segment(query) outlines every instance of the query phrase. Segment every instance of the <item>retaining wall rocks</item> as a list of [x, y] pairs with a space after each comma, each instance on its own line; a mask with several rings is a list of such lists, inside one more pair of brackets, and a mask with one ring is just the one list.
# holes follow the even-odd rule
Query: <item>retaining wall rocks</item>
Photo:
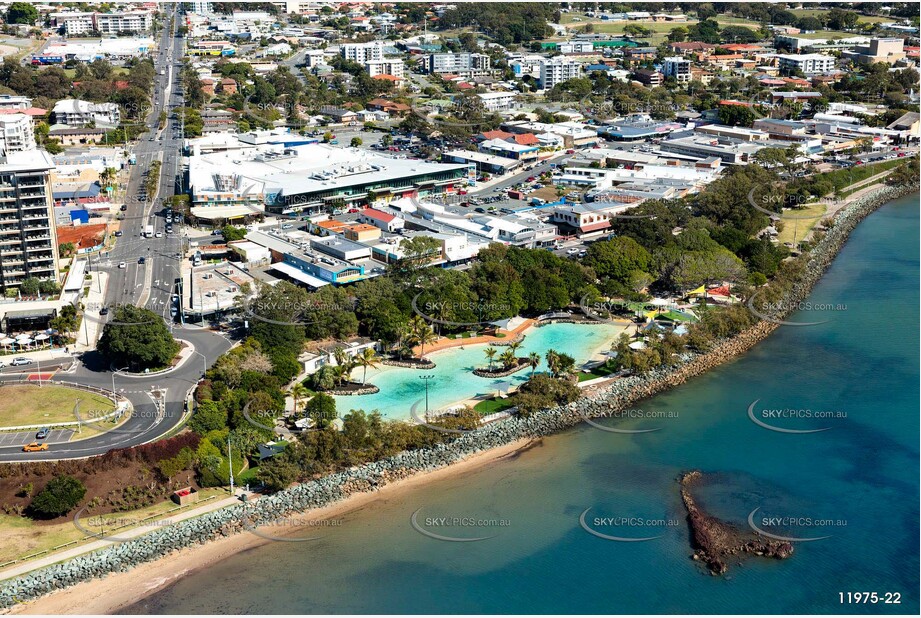
[[413, 369], [426, 370], [434, 369], [437, 365], [435, 363], [427, 359], [423, 362], [412, 362], [386, 359], [381, 361], [382, 365], [394, 366], [396, 367]]
[[[606, 416], [699, 375], [747, 350], [770, 334], [778, 325], [762, 321], [733, 338], [720, 342], [707, 354], [685, 354], [677, 366], [653, 370], [643, 375], [627, 377], [585, 389], [585, 397], [570, 404], [540, 411], [526, 418], [513, 417], [487, 425], [474, 432], [462, 435], [450, 443], [408, 452], [330, 475], [257, 500], [214, 511], [198, 518], [181, 522], [68, 561], [43, 568], [3, 583], [0, 593], [0, 607], [6, 607], [109, 573], [127, 570], [141, 563], [155, 560], [181, 548], [242, 532], [251, 527], [271, 523], [296, 512], [328, 505], [355, 493], [370, 491], [402, 478], [447, 466], [473, 454], [523, 439], [545, 436], [579, 424], [586, 417]], [[853, 203], [838, 213], [835, 224], [814, 248], [802, 279], [789, 294], [783, 306], [793, 306], [804, 299], [859, 221], [885, 202], [918, 189], [917, 185], [908, 187], [886, 187]]]

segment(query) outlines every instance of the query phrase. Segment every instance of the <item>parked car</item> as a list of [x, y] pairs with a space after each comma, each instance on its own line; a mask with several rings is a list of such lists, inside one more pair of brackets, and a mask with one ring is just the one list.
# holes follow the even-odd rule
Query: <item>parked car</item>
[[161, 232], [156, 232], [155, 237], [157, 238], [161, 238], [163, 237], [163, 233]]
[[25, 357], [17, 357], [10, 362], [11, 366], [20, 366], [29, 365], [33, 363], [32, 359]]
[[123, 269], [127, 267], [127, 263], [123, 261], [122, 261], [118, 263], [118, 268]]
[[22, 449], [23, 452], [31, 452], [44, 451], [48, 450], [48, 445], [43, 443], [36, 442], [32, 442], [24, 446]]
[[288, 223], [281, 225], [281, 228], [286, 230], [288, 229], [292, 229], [294, 226], [292, 224]]
[[35, 437], [37, 440], [41, 440], [47, 438], [50, 432], [50, 429], [46, 427], [41, 429], [36, 433]]
[[114, 236], [117, 237], [121, 237], [123, 234], [124, 233], [120, 230], [116, 230], [114, 233]]
[[109, 312], [109, 308], [104, 306], [99, 310], [99, 314], [100, 316], [104, 316], [108, 314]]
[[144, 264], [146, 261], [146, 257], [144, 256], [142, 256], [138, 258], [138, 264]]

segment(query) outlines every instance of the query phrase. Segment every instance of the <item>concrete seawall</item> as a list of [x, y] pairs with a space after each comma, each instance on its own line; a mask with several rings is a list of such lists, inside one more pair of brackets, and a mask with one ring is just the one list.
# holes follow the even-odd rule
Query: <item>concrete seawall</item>
[[[762, 321], [736, 336], [719, 342], [706, 354], [687, 353], [678, 365], [620, 379], [588, 390], [587, 396], [573, 403], [541, 411], [525, 418], [514, 417], [488, 425], [475, 432], [462, 435], [450, 443], [400, 454], [301, 484], [250, 503], [243, 503], [153, 531], [146, 535], [3, 582], [0, 592], [0, 607], [8, 607], [78, 583], [114, 572], [127, 570], [141, 563], [158, 559], [176, 550], [220, 537], [239, 533], [255, 526], [270, 524], [296, 512], [326, 506], [358, 492], [367, 492], [399, 479], [452, 464], [472, 454], [525, 438], [534, 438], [554, 433], [581, 423], [587, 417], [606, 416], [699, 375], [743, 353], [769, 335], [779, 325]], [[871, 195], [860, 198], [840, 211], [826, 235], [813, 249], [803, 275], [784, 300], [784, 306], [793, 306], [805, 299], [859, 222], [883, 204], [918, 189], [914, 187], [885, 187]], [[778, 314], [770, 316], [782, 320], [786, 315]]]

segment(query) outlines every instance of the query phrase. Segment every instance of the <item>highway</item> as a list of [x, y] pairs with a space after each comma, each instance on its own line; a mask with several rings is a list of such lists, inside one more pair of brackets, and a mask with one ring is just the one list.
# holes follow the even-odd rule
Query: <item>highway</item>
[[[184, 103], [179, 90], [179, 62], [182, 58], [184, 41], [169, 28], [164, 28], [155, 60], [154, 104], [146, 121], [148, 132], [141, 135], [133, 151], [136, 159], [127, 183], [126, 209], [120, 228], [122, 233], [112, 250], [92, 260], [91, 268], [109, 274], [104, 303], [113, 309], [123, 305], [144, 306], [160, 314], [173, 330], [174, 337], [194, 346], [193, 355], [175, 369], [160, 374], [130, 375], [113, 369], [109, 361], [93, 350], [76, 357], [71, 369], [57, 371], [53, 380], [87, 385], [118, 392], [132, 401], [134, 411], [130, 418], [116, 429], [78, 441], [49, 444], [48, 452], [22, 453], [21, 445], [0, 447], [0, 462], [15, 462], [80, 458], [103, 454], [113, 448], [132, 446], [158, 439], [182, 421], [187, 393], [201, 378], [205, 369], [232, 346], [232, 341], [223, 335], [197, 326], [181, 327], [171, 318], [170, 311], [175, 280], [179, 275], [183, 225], [173, 224], [173, 233], [167, 235], [162, 211], [165, 200], [176, 193], [178, 186], [181, 140], [178, 134], [180, 122], [168, 116]], [[0, 374], [0, 382], [15, 382], [27, 379], [38, 370], [37, 364], [22, 368], [7, 367]], [[148, 195], [144, 192], [145, 174], [154, 160], [163, 161], [156, 194]], [[162, 237], [144, 238], [145, 225], [152, 225]], [[164, 23], [176, 16], [176, 5], [166, 5]], [[161, 132], [158, 128], [160, 111], [167, 111], [167, 125]], [[43, 372], [63, 365], [58, 361], [40, 366]], [[107, 319], [112, 319], [114, 311], [110, 310]]]

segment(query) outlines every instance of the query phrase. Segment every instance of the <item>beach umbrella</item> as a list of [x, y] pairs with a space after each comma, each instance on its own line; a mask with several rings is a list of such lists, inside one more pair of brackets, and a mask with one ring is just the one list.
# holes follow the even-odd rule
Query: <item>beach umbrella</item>
[[7, 337], [1, 340], [0, 341], [0, 345], [4, 346], [8, 346], [12, 345], [17, 342], [16, 341], [15, 339]]
[[43, 341], [49, 339], [49, 335], [43, 333], [36, 335], [34, 338], [35, 341]]

